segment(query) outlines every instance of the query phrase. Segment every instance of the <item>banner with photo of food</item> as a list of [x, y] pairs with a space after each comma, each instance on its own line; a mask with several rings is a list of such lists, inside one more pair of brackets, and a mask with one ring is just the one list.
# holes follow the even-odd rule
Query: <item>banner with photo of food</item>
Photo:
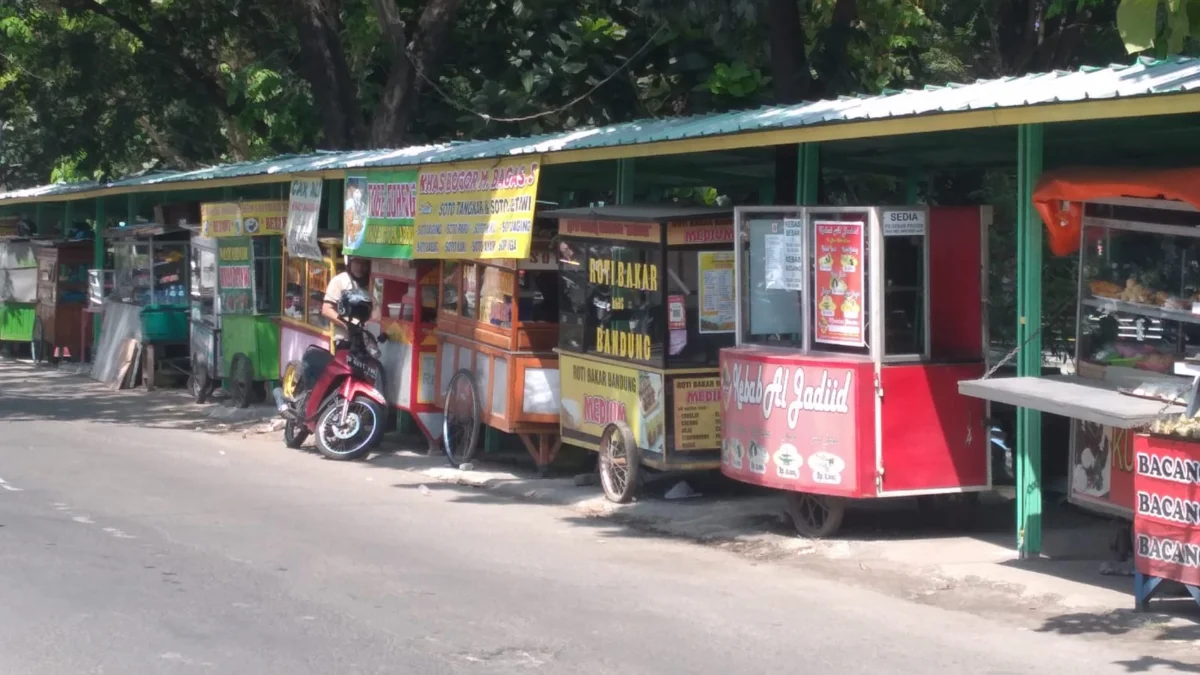
[[516, 159], [433, 166], [421, 169], [419, 180], [419, 206], [417, 215], [415, 259], [524, 259], [529, 256], [541, 163], [538, 159]]
[[342, 252], [346, 255], [385, 259], [413, 259], [415, 213], [417, 208], [417, 170], [389, 170], [367, 172], [361, 175], [346, 177], [342, 218], [344, 235]]
[[815, 290], [817, 303], [815, 341], [826, 344], [856, 347], [866, 346], [865, 325], [865, 224], [861, 222], [815, 221], [814, 226], [814, 247], [816, 261]]
[[570, 355], [562, 352], [559, 362], [561, 389], [560, 420], [563, 439], [583, 447], [597, 449], [604, 427], [613, 422], [623, 422], [628, 425], [639, 448], [643, 451], [662, 455], [665, 446], [666, 418], [663, 379], [661, 374]]

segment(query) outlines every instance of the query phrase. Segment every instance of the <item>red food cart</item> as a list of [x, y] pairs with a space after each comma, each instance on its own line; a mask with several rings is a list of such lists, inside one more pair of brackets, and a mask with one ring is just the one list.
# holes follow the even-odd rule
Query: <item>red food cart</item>
[[938, 502], [967, 500], [991, 486], [986, 403], [958, 394], [958, 381], [981, 377], [985, 369], [986, 317], [985, 245], [991, 210], [979, 207], [749, 207], [736, 210], [737, 345], [721, 350], [722, 472], [734, 480], [788, 491], [788, 512], [800, 534], [813, 537], [830, 536], [841, 526], [846, 500], [922, 496]]

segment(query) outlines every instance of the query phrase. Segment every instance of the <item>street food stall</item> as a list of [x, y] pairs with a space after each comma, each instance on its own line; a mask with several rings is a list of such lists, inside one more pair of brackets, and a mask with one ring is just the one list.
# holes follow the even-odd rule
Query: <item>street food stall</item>
[[471, 460], [477, 447], [481, 425], [518, 436], [534, 460], [539, 472], [543, 474], [558, 454], [561, 443], [558, 420], [560, 396], [558, 358], [554, 351], [559, 339], [557, 305], [558, 289], [550, 247], [550, 229], [535, 233], [527, 255], [517, 258], [443, 260], [438, 267], [439, 297], [435, 334], [440, 343], [438, 374], [439, 389], [445, 396], [442, 439], [448, 459], [457, 466]]
[[34, 241], [23, 237], [2, 237], [0, 241], [0, 341], [11, 354], [17, 345], [31, 345], [36, 315], [37, 297], [37, 265]]
[[1034, 202], [1046, 225], [1051, 251], [1060, 256], [1079, 254], [1076, 349], [1073, 370], [1054, 377], [1020, 377], [962, 382], [963, 394], [1071, 418], [1068, 500], [1082, 508], [1129, 521], [1135, 516], [1135, 436], [1165, 416], [1179, 415], [1194, 398], [1193, 390], [1200, 372], [1200, 193], [1196, 169], [1153, 171], [1142, 170], [1070, 169], [1046, 174], [1034, 194]]
[[87, 320], [91, 315], [84, 313], [88, 305], [89, 269], [93, 261], [93, 241], [47, 241], [38, 243], [35, 249], [37, 264], [37, 292], [38, 302], [32, 335], [33, 357], [36, 362], [71, 356], [83, 362], [92, 341], [93, 333]]
[[[105, 301], [101, 334], [93, 367], [93, 378], [120, 386], [118, 379], [141, 372], [142, 383], [153, 388], [157, 372], [173, 375], [189, 375], [189, 246], [190, 231], [183, 226], [155, 223], [107, 228], [103, 239], [111, 245], [113, 256], [113, 290]], [[136, 367], [127, 365], [132, 357]]]
[[[322, 314], [326, 289], [330, 281], [343, 265], [341, 253], [342, 239], [336, 232], [321, 231], [317, 238], [319, 250], [322, 256], [320, 260], [288, 255], [287, 250], [283, 250], [284, 284], [284, 298], [280, 321], [279, 364], [289, 364], [299, 361], [308, 347], [314, 345], [329, 349], [333, 347], [333, 326]], [[289, 385], [285, 382], [285, 392]]]
[[266, 397], [266, 383], [279, 379], [280, 329], [278, 322], [282, 307], [282, 236], [287, 214], [287, 201], [269, 200], [202, 204], [201, 209], [201, 231], [192, 238], [191, 275], [191, 351], [192, 373], [188, 388], [198, 403], [208, 399], [218, 382], [223, 383], [233, 405], [243, 408]]
[[637, 491], [641, 467], [657, 470], [715, 470], [720, 466], [721, 430], [718, 351], [735, 343], [736, 314], [733, 215], [730, 210], [671, 206], [608, 206], [551, 211], [542, 216], [559, 220], [558, 259], [561, 291], [558, 351], [562, 394], [560, 424], [564, 442], [598, 452], [601, 484], [609, 500], [627, 502]]
[[968, 496], [991, 487], [985, 402], [958, 394], [958, 382], [982, 377], [985, 367], [985, 248], [991, 215], [987, 207], [751, 207], [736, 209], [737, 346], [721, 350], [722, 472], [734, 480], [787, 491], [788, 511], [799, 534], [811, 537], [830, 536], [840, 528], [847, 500], [915, 496], [943, 504], [971, 500]]

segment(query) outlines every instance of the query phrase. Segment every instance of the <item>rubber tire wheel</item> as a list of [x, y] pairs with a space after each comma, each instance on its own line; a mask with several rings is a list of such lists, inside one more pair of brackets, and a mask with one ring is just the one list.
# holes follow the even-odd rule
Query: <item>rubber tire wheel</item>
[[378, 437], [382, 434], [384, 426], [385, 412], [382, 407], [376, 401], [359, 395], [354, 401], [370, 408], [375, 418], [375, 425], [369, 438], [358, 449], [351, 453], [337, 453], [326, 444], [320, 431], [325, 423], [326, 417], [334, 413], [341, 406], [343, 399], [339, 397], [334, 398], [326, 406], [318, 416], [316, 426], [316, 444], [319, 450], [326, 458], [337, 461], [354, 461], [369, 455]]
[[188, 380], [188, 387], [190, 393], [197, 404], [204, 404], [208, 399], [212, 391], [207, 365], [203, 362], [193, 357], [192, 371]]
[[230, 394], [230, 401], [235, 407], [244, 409], [250, 405], [253, 398], [254, 378], [253, 365], [247, 355], [239, 352], [234, 355], [232, 359], [226, 385]]
[[[481, 406], [476, 383], [472, 372], [466, 369], [461, 369], [455, 373], [448, 384], [443, 417], [443, 427], [442, 448], [450, 464], [456, 468], [472, 460], [476, 453], [480, 434], [481, 422]], [[451, 442], [449, 432], [449, 415], [451, 399], [456, 388], [456, 384], [461, 378], [465, 378], [469, 385], [472, 399], [470, 430], [468, 437], [468, 442], [463, 444], [466, 448], [461, 457], [455, 457], [455, 448], [450, 447]]]
[[977, 522], [978, 513], [980, 504], [980, 495], [977, 491], [921, 496], [917, 498], [918, 509], [925, 518], [942, 528], [957, 530], [964, 529]]
[[[843, 498], [797, 492], [787, 494], [787, 504], [786, 509], [795, 529], [800, 536], [811, 539], [820, 539], [834, 535], [842, 527], [845, 511], [845, 502]], [[810, 512], [805, 507], [806, 503], [824, 510], [824, 517], [817, 523], [809, 516]]]
[[[607, 499], [614, 503], [627, 503], [633, 499], [639, 486], [641, 463], [640, 453], [632, 430], [623, 422], [614, 422], [607, 425], [601, 435], [598, 449], [599, 455], [597, 464], [601, 486]], [[618, 481], [613, 474], [612, 468], [615, 464], [614, 451], [619, 448], [624, 452], [625, 474], [623, 482]]]
[[308, 438], [310, 432], [306, 429], [300, 423], [293, 420], [287, 420], [284, 429], [284, 442], [285, 446], [291, 449], [299, 449]]

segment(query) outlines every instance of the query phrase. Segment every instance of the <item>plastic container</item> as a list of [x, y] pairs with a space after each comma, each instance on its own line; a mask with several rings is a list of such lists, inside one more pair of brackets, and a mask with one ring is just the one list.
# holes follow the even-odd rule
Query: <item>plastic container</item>
[[387, 305], [388, 313], [389, 317], [393, 319], [398, 319], [401, 317], [404, 305], [401, 303], [392, 303]]
[[189, 339], [189, 328], [188, 313], [185, 308], [178, 307], [153, 305], [143, 308], [141, 313], [142, 337], [144, 342], [175, 343], [186, 343]]

